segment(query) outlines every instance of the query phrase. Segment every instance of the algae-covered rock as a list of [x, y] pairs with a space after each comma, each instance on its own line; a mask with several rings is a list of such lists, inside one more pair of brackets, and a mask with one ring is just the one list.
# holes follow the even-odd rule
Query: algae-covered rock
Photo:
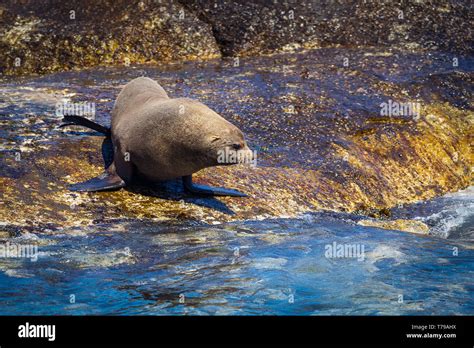
[[111, 65], [120, 66], [139, 63], [157, 63], [182, 60], [207, 59], [223, 56], [239, 56], [295, 50], [299, 48], [332, 47], [359, 47], [363, 46], [401, 48], [413, 50], [441, 50], [463, 55], [473, 53], [472, 10], [469, 1], [443, 1], [434, 3], [422, 1], [397, 3], [373, 1], [331, 1], [327, 2], [309, 1], [218, 1], [186, 0], [80, 1], [12, 0], [0, 4], [0, 73], [11, 75], [46, 73], [95, 66]]
[[413, 220], [398, 219], [394, 220], [362, 220], [358, 222], [358, 225], [375, 227], [384, 229], [395, 230], [425, 235], [429, 233], [429, 227], [421, 221]]
[[214, 3], [203, 0], [192, 0], [182, 2], [194, 12], [199, 14], [199, 19], [211, 24], [217, 41], [225, 55], [245, 55], [274, 52], [276, 50], [291, 50], [298, 47], [324, 47], [338, 45], [345, 47], [366, 46], [386, 46], [416, 49], [438, 49], [456, 52], [473, 53], [473, 37], [470, 21], [473, 13], [468, 1], [443, 1], [434, 3], [422, 1], [396, 2], [372, 1], [256, 1], [223, 1]]
[[[173, 64], [156, 68], [139, 67], [64, 73], [27, 79], [24, 86], [7, 82], [0, 85], [4, 97], [0, 102], [0, 116], [4, 125], [0, 177], [0, 192], [4, 203], [0, 211], [0, 221], [48, 233], [53, 232], [57, 226], [84, 226], [116, 219], [147, 219], [170, 222], [184, 220], [215, 224], [233, 220], [290, 217], [318, 210], [355, 212], [379, 216], [390, 216], [390, 209], [398, 205], [425, 200], [472, 185], [473, 160], [471, 142], [474, 116], [470, 99], [459, 91], [472, 89], [470, 67], [462, 61], [458, 71], [452, 71], [452, 55], [417, 55], [403, 51], [328, 49], [321, 49], [294, 54], [243, 58], [238, 66], [224, 62]], [[150, 187], [133, 187], [113, 192], [91, 193], [75, 193], [67, 190], [67, 185], [85, 180], [101, 173], [103, 166], [100, 151], [102, 138], [78, 128], [54, 129], [61, 121], [54, 113], [56, 102], [62, 99], [97, 102], [97, 122], [108, 124], [113, 102], [124, 83], [142, 74], [159, 81], [171, 97], [192, 97], [208, 105], [243, 130], [251, 148], [257, 150], [257, 166], [235, 166], [210, 168], [195, 174], [196, 182], [237, 189], [248, 194], [249, 198], [215, 197], [197, 197], [184, 193], [179, 180]], [[417, 101], [420, 110], [411, 115], [383, 115], [381, 104]], [[337, 63], [341, 56], [348, 56], [353, 65], [345, 67]], [[445, 83], [432, 84], [443, 74]]]
[[128, 66], [133, 63], [153, 63], [177, 60], [209, 59], [221, 56], [214, 39], [210, 25], [199, 21], [195, 15], [187, 10], [176, 1], [122, 1], [72, 1], [68, 2], [56, 1], [33, 1], [11, 2], [0, 6], [2, 26], [0, 28], [0, 53], [3, 58], [0, 63], [0, 71], [9, 75], [15, 75], [29, 73], [43, 73], [102, 65]]

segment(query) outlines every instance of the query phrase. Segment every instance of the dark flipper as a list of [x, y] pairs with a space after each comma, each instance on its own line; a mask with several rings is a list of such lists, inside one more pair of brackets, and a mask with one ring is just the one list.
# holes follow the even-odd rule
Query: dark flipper
[[69, 187], [70, 191], [86, 192], [101, 191], [118, 189], [123, 187], [127, 184], [116, 174], [112, 174], [105, 172], [99, 176], [91, 179], [84, 182], [71, 185]]
[[102, 143], [101, 150], [105, 168], [109, 168], [114, 162], [114, 153], [113, 144], [110, 136], [106, 136], [108, 137], [105, 137]]
[[65, 126], [74, 125], [78, 125], [86, 127], [94, 130], [108, 136], [111, 133], [110, 128], [103, 126], [88, 119], [84, 117], [78, 116], [69, 115], [63, 117], [63, 123], [59, 126], [60, 128]]
[[182, 177], [185, 190], [192, 193], [197, 194], [203, 195], [218, 196], [223, 196], [244, 197], [248, 197], [247, 195], [236, 190], [223, 188], [213, 187], [202, 185], [196, 184], [192, 182], [192, 175]]

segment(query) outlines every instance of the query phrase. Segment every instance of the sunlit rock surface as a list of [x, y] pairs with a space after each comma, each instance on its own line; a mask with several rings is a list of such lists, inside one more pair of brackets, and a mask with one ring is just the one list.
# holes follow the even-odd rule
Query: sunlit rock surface
[[[242, 59], [238, 67], [228, 60], [202, 63], [171, 64], [157, 68], [141, 67], [99, 69], [55, 74], [39, 78], [25, 78], [3, 81], [0, 86], [2, 97], [0, 106], [2, 126], [1, 191], [2, 199], [1, 220], [7, 233], [14, 234], [18, 225], [52, 234], [58, 226], [85, 226], [115, 219], [149, 219], [163, 221], [189, 220], [213, 224], [232, 220], [292, 217], [311, 211], [328, 210], [363, 213], [375, 217], [388, 217], [393, 207], [434, 197], [467, 187], [472, 181], [472, 151], [470, 147], [473, 120], [472, 103], [472, 58], [459, 56], [459, 66], [453, 67], [453, 54], [415, 53], [396, 50], [377, 50], [319, 49], [287, 54]], [[134, 187], [114, 192], [96, 193], [72, 193], [66, 185], [85, 180], [101, 173], [102, 165], [100, 149], [103, 138], [81, 128], [55, 129], [61, 118], [55, 115], [55, 104], [61, 100], [94, 102], [97, 106], [96, 121], [108, 125], [114, 99], [122, 87], [133, 78], [143, 74], [159, 81], [171, 96], [190, 97], [200, 100], [240, 127], [246, 135], [250, 147], [257, 150], [257, 167], [240, 166], [209, 168], [196, 174], [196, 181], [210, 185], [230, 187], [248, 193], [248, 198], [216, 198], [196, 197], [183, 193], [180, 181], [149, 187]], [[381, 116], [381, 102], [420, 102], [419, 115]], [[343, 64], [343, 57], [349, 57], [349, 67]]]

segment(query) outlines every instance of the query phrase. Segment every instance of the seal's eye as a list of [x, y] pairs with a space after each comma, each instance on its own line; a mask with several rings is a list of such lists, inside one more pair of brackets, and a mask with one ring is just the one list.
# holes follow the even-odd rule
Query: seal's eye
[[236, 150], [240, 150], [243, 146], [241, 145], [243, 144], [236, 143], [232, 144], [232, 148]]
[[212, 138], [211, 136], [211, 143], [213, 143], [220, 140], [221, 138], [217, 136], [213, 136]]

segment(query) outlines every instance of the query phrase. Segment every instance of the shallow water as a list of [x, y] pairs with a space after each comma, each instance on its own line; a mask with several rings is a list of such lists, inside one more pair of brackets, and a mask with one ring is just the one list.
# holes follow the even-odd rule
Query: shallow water
[[[315, 213], [296, 219], [281, 219], [232, 223], [214, 226], [173, 224], [137, 221], [119, 221], [95, 226], [88, 231], [73, 229], [49, 236], [25, 235], [12, 239], [10, 243], [37, 244], [39, 256], [36, 261], [21, 259], [3, 259], [0, 265], [0, 300], [3, 314], [192, 314], [365, 315], [429, 314], [433, 315], [472, 314], [474, 310], [474, 244], [472, 239], [453, 240], [434, 235], [424, 236], [357, 225], [358, 216], [329, 213]], [[433, 213], [441, 200], [449, 200], [451, 207], [465, 208], [467, 194], [461, 193], [423, 204]], [[326, 254], [327, 245], [356, 245], [361, 252], [341, 258]], [[472, 236], [473, 224], [465, 224], [454, 229], [458, 234], [460, 230]], [[472, 194], [468, 203], [474, 203]], [[420, 219], [430, 219], [431, 214]]]

